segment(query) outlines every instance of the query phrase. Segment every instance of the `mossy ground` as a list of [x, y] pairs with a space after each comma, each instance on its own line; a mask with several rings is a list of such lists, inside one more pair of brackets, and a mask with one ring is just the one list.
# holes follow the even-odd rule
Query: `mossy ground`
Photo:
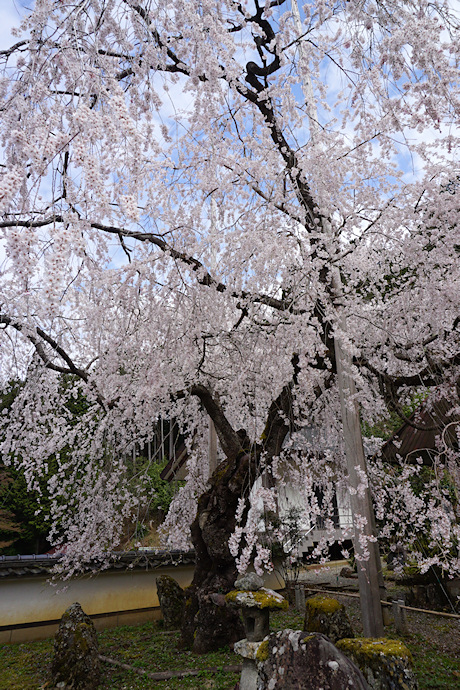
[[[98, 634], [101, 654], [152, 672], [168, 670], [199, 669], [214, 666], [234, 665], [240, 663], [240, 659], [230, 651], [198, 656], [177, 649], [178, 633], [164, 633], [158, 624], [150, 623], [144, 625], [124, 627], [105, 631]], [[409, 635], [400, 638], [412, 653], [420, 690], [460, 690], [460, 664], [458, 660], [458, 650], [460, 646], [460, 627], [456, 621], [408, 613]], [[45, 690], [48, 679], [48, 671], [52, 655], [52, 639], [33, 643], [0, 646], [0, 690]], [[232, 690], [238, 679], [238, 674], [221, 673], [157, 682], [128, 671], [103, 664], [102, 690], [138, 690], [142, 689], [165, 690], [180, 690], [188, 688], [203, 690]], [[302, 629], [304, 616], [291, 608], [287, 611], [271, 613], [271, 630], [280, 630], [285, 628]], [[355, 629], [359, 632], [359, 608], [357, 602], [344, 597], [340, 599], [345, 604]], [[385, 630], [388, 637], [399, 638], [392, 625]]]
[[[180, 633], [165, 633], [157, 623], [148, 623], [137, 626], [126, 626], [98, 633], [100, 654], [153, 673], [171, 670], [200, 669], [240, 664], [240, 659], [228, 649], [200, 656], [176, 649]], [[0, 647], [0, 690], [39, 690], [47, 688], [46, 684], [49, 680], [48, 671], [51, 661], [53, 644], [51, 639], [27, 644], [7, 645]], [[103, 664], [100, 690], [136, 690], [145, 688], [163, 690], [180, 690], [184, 688], [202, 688], [212, 690], [233, 690], [240, 674], [228, 673], [203, 673], [198, 676], [164, 681], [155, 681], [138, 675], [134, 672]]]

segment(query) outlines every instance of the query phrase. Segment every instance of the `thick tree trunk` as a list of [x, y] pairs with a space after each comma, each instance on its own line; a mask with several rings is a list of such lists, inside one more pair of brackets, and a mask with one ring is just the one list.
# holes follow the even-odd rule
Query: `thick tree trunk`
[[292, 413], [292, 390], [298, 371], [298, 356], [293, 354], [293, 380], [284, 386], [269, 408], [261, 445], [252, 444], [244, 431], [235, 431], [227, 419], [221, 406], [208, 389], [200, 385], [193, 386], [191, 393], [199, 398], [214, 424], [221, 448], [227, 458], [217, 466], [209, 481], [209, 489], [199, 498], [196, 518], [191, 527], [191, 535], [196, 554], [195, 576], [187, 592], [185, 616], [181, 634], [181, 645], [198, 653], [213, 651], [243, 638], [244, 632], [239, 614], [225, 604], [224, 595], [232, 589], [237, 576], [235, 560], [229, 549], [229, 539], [235, 529], [238, 499], [248, 497], [257, 475], [258, 458], [263, 450], [266, 468], [280, 452], [285, 438], [289, 430]]
[[256, 463], [255, 456], [242, 451], [234, 457], [221, 462], [210, 479], [210, 487], [199, 499], [196, 517], [191, 527], [192, 540], [196, 553], [196, 566], [192, 584], [187, 590], [186, 608], [181, 637], [181, 646], [193, 649], [197, 653], [203, 653], [215, 650], [244, 638], [244, 633], [239, 614], [225, 604], [224, 595], [232, 589], [238, 575], [234, 559], [229, 550], [228, 541], [235, 528], [235, 517], [238, 501], [250, 487], [251, 479], [255, 477]]

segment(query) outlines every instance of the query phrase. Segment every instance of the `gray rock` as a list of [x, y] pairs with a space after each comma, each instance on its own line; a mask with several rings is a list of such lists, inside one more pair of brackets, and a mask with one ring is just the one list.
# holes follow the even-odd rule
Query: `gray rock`
[[339, 572], [340, 577], [358, 579], [358, 574], [351, 568], [346, 566], [341, 569], [340, 574]]
[[306, 610], [304, 622], [304, 631], [321, 633], [325, 635], [334, 643], [341, 639], [354, 637], [353, 630], [344, 605], [333, 598], [326, 595], [319, 594], [308, 598], [306, 601]]
[[183, 590], [177, 582], [171, 577], [167, 575], [163, 575], [156, 578], [157, 590], [158, 598], [164, 621], [164, 625], [166, 629], [180, 629], [183, 620], [185, 605], [185, 595]]
[[256, 591], [260, 589], [264, 586], [264, 580], [259, 576], [255, 573], [246, 573], [246, 574], [237, 579], [234, 586], [235, 590]]
[[310, 634], [300, 631], [285, 630], [270, 635], [260, 646], [257, 652], [258, 668], [257, 690], [369, 690], [369, 687], [357, 666], [333, 645], [326, 636], [316, 633]]
[[100, 663], [97, 637], [93, 622], [83, 611], [79, 603], [74, 603], [64, 613], [54, 640], [54, 653], [51, 668], [52, 686], [69, 690], [93, 690], [99, 686], [100, 678]]
[[226, 599], [224, 594], [218, 593], [212, 593], [209, 595], [209, 599], [216, 605], [221, 607], [227, 605]]
[[413, 671], [411, 654], [407, 647], [399, 640], [394, 640], [386, 638], [355, 638], [340, 640], [336, 646], [359, 666], [371, 689], [376, 690], [417, 690], [418, 685]]
[[246, 638], [237, 641], [234, 646], [234, 652], [246, 659], [256, 660], [257, 652], [260, 646], [264, 642], [260, 641], [251, 641]]

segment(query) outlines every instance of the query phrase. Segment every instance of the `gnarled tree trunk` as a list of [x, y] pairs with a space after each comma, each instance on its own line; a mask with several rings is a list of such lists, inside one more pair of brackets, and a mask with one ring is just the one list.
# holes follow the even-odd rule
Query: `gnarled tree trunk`
[[245, 637], [239, 614], [225, 604], [224, 595], [232, 589], [238, 575], [234, 559], [229, 550], [229, 539], [235, 529], [238, 500], [243, 497], [247, 498], [257, 475], [259, 457], [263, 451], [265, 466], [269, 466], [272, 459], [280, 453], [284, 439], [289, 431], [292, 417], [292, 387], [295, 383], [298, 370], [298, 358], [294, 354], [293, 361], [293, 380], [284, 387], [269, 408], [262, 444], [252, 444], [244, 431], [236, 432], [229, 423], [220, 405], [205, 387], [195, 386], [191, 392], [198, 396], [215, 424], [221, 447], [227, 457], [218, 466], [209, 481], [209, 489], [199, 498], [196, 518], [191, 527], [192, 540], [196, 553], [196, 565], [193, 581], [187, 592], [185, 615], [181, 636], [181, 645], [199, 653], [215, 650]]
[[198, 653], [204, 653], [235, 642], [245, 636], [238, 612], [225, 604], [224, 595], [232, 589], [237, 575], [235, 560], [230, 552], [228, 544], [229, 538], [235, 528], [235, 517], [238, 501], [248, 483], [248, 474], [254, 475], [256, 461], [253, 455], [241, 451], [233, 458], [222, 461], [210, 479], [210, 487], [199, 499], [196, 517], [191, 527], [192, 540], [196, 553], [196, 565], [193, 581], [187, 592], [185, 617], [180, 643]]

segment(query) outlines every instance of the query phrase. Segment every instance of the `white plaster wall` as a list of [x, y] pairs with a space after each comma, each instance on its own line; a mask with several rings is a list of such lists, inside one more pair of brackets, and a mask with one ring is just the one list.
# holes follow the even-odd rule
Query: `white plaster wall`
[[[194, 564], [186, 566], [170, 566], [148, 571], [131, 572], [127, 571], [111, 571], [103, 572], [94, 577], [85, 576], [57, 586], [50, 585], [43, 577], [19, 577], [0, 580], [0, 626], [9, 626], [46, 621], [59, 620], [66, 609], [74, 602], [79, 602], [85, 612], [89, 615], [128, 611], [153, 607], [159, 607], [156, 585], [156, 578], [161, 575], [170, 575], [184, 588], [190, 584], [193, 578]], [[284, 586], [284, 582], [273, 573], [265, 575], [265, 587], [277, 589]]]
[[183, 588], [191, 583], [194, 566], [162, 568], [157, 570], [130, 572], [122, 571], [115, 572], [111, 571], [103, 572], [93, 577], [86, 576], [53, 586], [41, 577], [24, 577], [10, 578], [0, 581], [0, 626], [4, 626], [59, 619], [69, 605], [78, 601], [88, 615], [159, 606], [156, 588], [156, 577], [164, 573], [176, 579]]

